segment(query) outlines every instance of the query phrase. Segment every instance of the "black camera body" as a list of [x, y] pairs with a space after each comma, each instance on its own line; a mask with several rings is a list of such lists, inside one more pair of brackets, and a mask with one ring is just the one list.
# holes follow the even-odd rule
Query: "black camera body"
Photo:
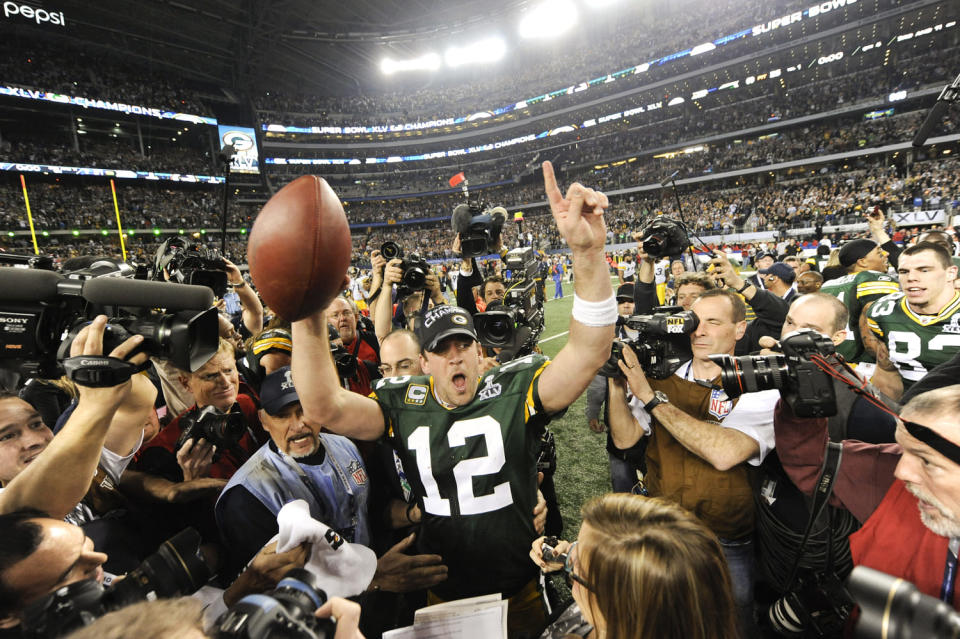
[[721, 381], [726, 394], [732, 398], [745, 393], [771, 389], [780, 389], [782, 398], [788, 403], [798, 417], [830, 417], [837, 413], [836, 396], [832, 379], [813, 358], [825, 358], [832, 362], [843, 362], [835, 353], [835, 346], [830, 339], [810, 329], [801, 329], [791, 333], [781, 341], [782, 355], [733, 357], [728, 355], [712, 355], [711, 359], [722, 368]]
[[223, 451], [231, 451], [239, 459], [243, 459], [243, 452], [239, 452], [239, 442], [246, 430], [246, 419], [236, 404], [230, 412], [225, 413], [214, 406], [210, 405], [199, 409], [195, 408], [182, 416], [179, 423], [182, 429], [181, 434], [176, 443], [175, 450], [179, 450], [188, 439], [193, 439], [194, 443], [201, 438], [217, 447], [217, 452], [214, 456], [217, 460]]
[[383, 243], [380, 248], [381, 253], [387, 260], [402, 259], [401, 267], [403, 271], [398, 289], [398, 294], [401, 299], [407, 297], [412, 293], [423, 290], [427, 287], [427, 277], [431, 270], [429, 264], [415, 252], [405, 257], [403, 250], [397, 243], [389, 241]]
[[633, 350], [645, 374], [652, 379], [667, 379], [685, 362], [693, 358], [689, 335], [693, 333], [699, 325], [699, 318], [691, 311], [684, 311], [680, 306], [662, 306], [653, 308], [653, 314], [631, 316], [625, 320], [625, 326], [639, 332], [636, 338], [613, 343], [610, 357], [598, 373], [607, 377], [619, 378], [623, 376], [617, 363], [622, 359], [622, 349], [627, 347]]
[[801, 573], [797, 577], [794, 587], [782, 597], [772, 604], [768, 610], [768, 617], [772, 628], [781, 636], [794, 637], [837, 637], [842, 636], [845, 623], [853, 608], [853, 601], [839, 577], [830, 573]]
[[205, 286], [212, 289], [217, 297], [224, 297], [227, 287], [226, 263], [217, 249], [198, 243], [192, 243], [178, 237], [168, 239], [158, 248], [155, 258], [153, 280], [164, 281], [163, 271], [166, 270], [169, 280], [178, 283]]
[[689, 235], [683, 223], [670, 217], [660, 216], [651, 221], [640, 230], [641, 237], [639, 241], [647, 255], [653, 258], [660, 258], [679, 255], [685, 251], [689, 245]]
[[483, 256], [493, 250], [499, 243], [503, 225], [506, 219], [507, 211], [502, 207], [494, 207], [486, 209], [478, 202], [472, 202], [465, 204], [460, 204], [455, 208], [451, 217], [451, 223], [454, 231], [460, 235], [460, 245], [461, 255], [466, 258]]
[[545, 318], [542, 299], [538, 295], [537, 279], [540, 273], [539, 262], [533, 249], [529, 247], [510, 250], [504, 258], [504, 268], [510, 272], [510, 276], [506, 281], [506, 293], [502, 302], [491, 302], [484, 313], [477, 313], [474, 317], [474, 323], [480, 343], [485, 346], [509, 351], [509, 357], [500, 361], [507, 361], [511, 358], [525, 355], [532, 352], [543, 329]]
[[210, 578], [210, 570], [200, 549], [201, 537], [195, 529], [187, 528], [163, 543], [157, 550], [123, 578], [106, 587], [93, 578], [66, 585], [32, 604], [24, 611], [22, 626], [24, 637], [47, 638], [61, 636], [87, 625], [109, 612], [142, 601], [188, 595], [200, 589]]
[[[120, 271], [115, 268], [104, 276], [92, 276], [87, 272], [68, 272], [62, 275], [48, 270], [23, 268], [0, 268], [0, 365], [17, 369], [29, 377], [56, 378], [63, 374], [62, 360], [69, 356], [70, 345], [80, 329], [99, 313], [112, 318], [104, 335], [105, 355], [132, 334], [144, 335], [145, 339], [138, 350], [169, 359], [178, 367], [192, 372], [207, 362], [219, 346], [219, 328], [216, 310], [212, 309], [213, 295], [209, 289], [168, 283], [142, 281], [114, 275]], [[160, 313], [149, 310], [154, 306], [167, 308], [172, 313]]]
[[215, 636], [220, 639], [332, 639], [336, 632], [336, 625], [332, 620], [315, 618], [314, 612], [327, 601], [326, 593], [318, 587], [316, 579], [309, 571], [297, 568], [288, 572], [274, 590], [263, 594], [247, 595], [219, 617], [215, 624]]

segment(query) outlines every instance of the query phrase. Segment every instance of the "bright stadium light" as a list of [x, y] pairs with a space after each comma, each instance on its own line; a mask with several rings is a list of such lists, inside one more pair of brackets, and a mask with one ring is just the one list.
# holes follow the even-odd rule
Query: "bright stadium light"
[[694, 47], [691, 51], [690, 55], [694, 56], [710, 51], [717, 49], [716, 45], [711, 42], [707, 43], [701, 44]]
[[577, 13], [576, 8], [570, 0], [546, 0], [539, 5], [524, 14], [520, 21], [518, 31], [521, 38], [543, 38], [557, 36], [566, 32], [577, 22]]
[[385, 74], [389, 75], [401, 71], [408, 71], [427, 70], [431, 71], [439, 69], [441, 65], [441, 59], [439, 55], [435, 53], [429, 53], [419, 57], [407, 60], [394, 60], [390, 58], [384, 58], [381, 63], [381, 71]]
[[503, 58], [507, 50], [507, 43], [500, 37], [491, 37], [463, 46], [452, 46], [445, 52], [445, 59], [446, 65], [453, 68], [469, 64], [497, 62]]

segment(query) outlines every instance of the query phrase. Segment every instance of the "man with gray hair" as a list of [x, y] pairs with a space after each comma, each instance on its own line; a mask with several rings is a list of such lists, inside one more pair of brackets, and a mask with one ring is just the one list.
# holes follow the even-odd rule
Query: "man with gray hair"
[[[854, 565], [864, 565], [914, 583], [922, 593], [939, 598], [956, 609], [960, 601], [955, 597], [957, 553], [960, 544], [960, 384], [917, 395], [901, 410], [896, 433], [896, 443], [872, 444], [850, 439], [843, 440], [842, 463], [833, 484], [832, 504], [845, 508], [864, 525], [849, 538]], [[781, 400], [775, 415], [776, 446], [782, 463], [794, 483], [807, 493], [811, 493], [822, 468], [828, 436], [825, 419], [799, 419], [787, 404]]]

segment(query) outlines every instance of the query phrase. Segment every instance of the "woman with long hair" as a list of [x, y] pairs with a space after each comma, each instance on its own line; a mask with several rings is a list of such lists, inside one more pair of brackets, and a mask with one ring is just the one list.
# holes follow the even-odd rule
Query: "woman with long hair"
[[536, 540], [530, 554], [543, 571], [566, 570], [575, 603], [542, 637], [586, 637], [590, 639], [734, 639], [739, 636], [730, 578], [722, 550], [716, 537], [689, 512], [671, 502], [624, 493], [611, 493], [590, 500], [581, 509], [583, 521], [577, 542], [560, 541], [544, 560], [544, 537]]

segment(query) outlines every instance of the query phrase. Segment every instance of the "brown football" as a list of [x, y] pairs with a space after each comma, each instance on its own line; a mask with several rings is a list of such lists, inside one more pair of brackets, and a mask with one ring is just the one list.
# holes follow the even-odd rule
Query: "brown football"
[[348, 222], [339, 198], [322, 177], [307, 175], [296, 179], [272, 196], [259, 213], [252, 228], [248, 242], [247, 257], [253, 282], [266, 304], [282, 317], [291, 321], [302, 319], [327, 306], [348, 284], [347, 272], [351, 255], [351, 239]]

